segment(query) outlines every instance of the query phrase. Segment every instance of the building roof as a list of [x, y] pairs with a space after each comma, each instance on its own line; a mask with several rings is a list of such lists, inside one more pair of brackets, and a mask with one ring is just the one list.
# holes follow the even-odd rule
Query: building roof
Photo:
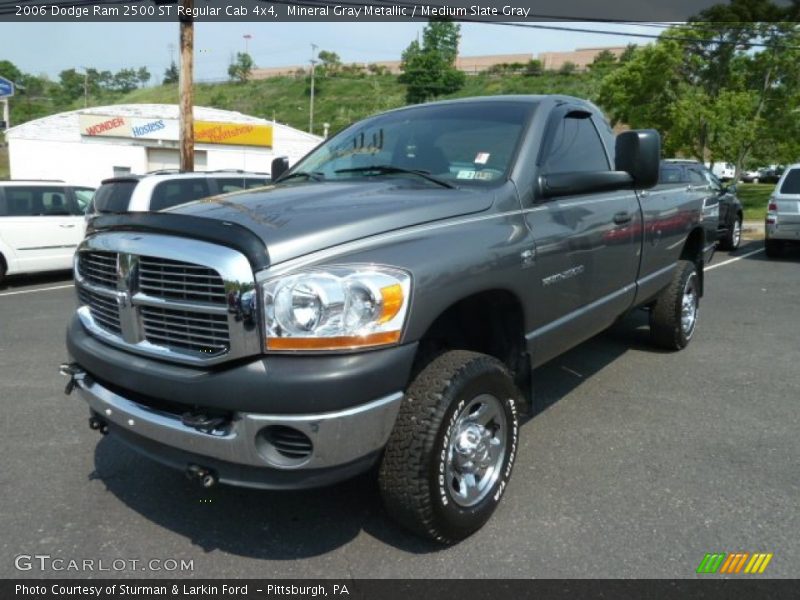
[[[16, 139], [32, 139], [65, 142], [81, 142], [79, 119], [80, 114], [161, 119], [179, 119], [179, 107], [175, 104], [120, 104], [86, 108], [52, 115], [24, 123], [8, 129], [5, 133], [7, 140]], [[297, 137], [304, 136], [311, 141], [318, 141], [322, 138], [288, 126], [238, 112], [205, 107], [194, 106], [194, 118], [198, 120], [216, 122], [250, 124], [273, 124], [276, 130], [283, 130]]]

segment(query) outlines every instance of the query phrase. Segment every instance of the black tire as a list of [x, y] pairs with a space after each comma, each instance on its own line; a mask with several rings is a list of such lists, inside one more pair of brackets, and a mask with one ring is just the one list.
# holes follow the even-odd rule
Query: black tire
[[0, 253], [0, 286], [4, 285], [6, 273], [6, 269], [7, 269], [4, 257]]
[[742, 223], [742, 219], [740, 216], [736, 216], [724, 237], [720, 241], [720, 248], [724, 250], [736, 250], [740, 245], [741, 241]]
[[[680, 350], [687, 346], [695, 332], [699, 310], [699, 278], [696, 266], [693, 262], [686, 260], [680, 260], [677, 267], [670, 285], [660, 292], [650, 313], [650, 324], [651, 338], [655, 344], [669, 350]], [[693, 307], [692, 312], [691, 324], [687, 327], [684, 321], [684, 299], [687, 294], [691, 294]]]
[[774, 258], [778, 257], [782, 254], [783, 250], [783, 242], [780, 240], [765, 240], [765, 250], [767, 257]]
[[[386, 509], [395, 520], [418, 535], [446, 544], [454, 543], [471, 535], [486, 523], [495, 509], [509, 480], [518, 446], [518, 405], [521, 401], [521, 395], [506, 367], [494, 357], [467, 351], [449, 351], [442, 354], [421, 370], [409, 387], [387, 445], [379, 475], [379, 485]], [[469, 481], [461, 470], [448, 482], [447, 473], [453, 473], [459, 458], [469, 461], [461, 469], [474, 468], [475, 462], [457, 455], [456, 442], [469, 434], [464, 428], [475, 422], [471, 414], [464, 412], [475, 406], [480, 409], [482, 400], [497, 414], [497, 423], [488, 422], [485, 431], [493, 431], [492, 439], [498, 439], [500, 431], [505, 431], [504, 442], [491, 460], [495, 466], [480, 476], [485, 485], [470, 506], [452, 490], [459, 476]], [[491, 440], [478, 435], [479, 440], [485, 440], [483, 460], [491, 449]]]

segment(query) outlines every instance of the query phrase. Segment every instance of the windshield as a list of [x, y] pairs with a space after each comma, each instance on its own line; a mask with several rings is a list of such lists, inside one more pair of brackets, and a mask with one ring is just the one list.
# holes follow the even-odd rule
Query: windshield
[[[403, 170], [424, 172], [448, 183], [486, 185], [505, 179], [523, 129], [536, 106], [530, 102], [483, 102], [426, 106], [388, 113], [351, 126], [318, 148], [292, 169], [292, 174], [305, 173], [317, 180], [339, 180], [378, 176], [409, 177]], [[380, 169], [374, 167], [393, 167]]]

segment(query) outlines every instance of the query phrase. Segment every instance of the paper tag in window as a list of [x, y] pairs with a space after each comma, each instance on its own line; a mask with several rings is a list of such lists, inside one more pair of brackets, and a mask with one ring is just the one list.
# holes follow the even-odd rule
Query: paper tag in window
[[475, 156], [474, 162], [475, 164], [486, 165], [490, 157], [490, 153], [480, 152]]
[[457, 174], [457, 179], [474, 179], [476, 174], [477, 173], [473, 170], [459, 170]]

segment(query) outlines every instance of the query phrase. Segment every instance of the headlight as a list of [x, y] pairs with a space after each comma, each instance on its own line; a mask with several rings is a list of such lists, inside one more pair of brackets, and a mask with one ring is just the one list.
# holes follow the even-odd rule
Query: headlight
[[397, 343], [400, 339], [408, 307], [411, 279], [407, 272], [393, 268], [365, 265], [332, 267], [307, 271], [270, 280], [262, 283], [266, 345], [267, 350], [332, 350], [371, 347]]

